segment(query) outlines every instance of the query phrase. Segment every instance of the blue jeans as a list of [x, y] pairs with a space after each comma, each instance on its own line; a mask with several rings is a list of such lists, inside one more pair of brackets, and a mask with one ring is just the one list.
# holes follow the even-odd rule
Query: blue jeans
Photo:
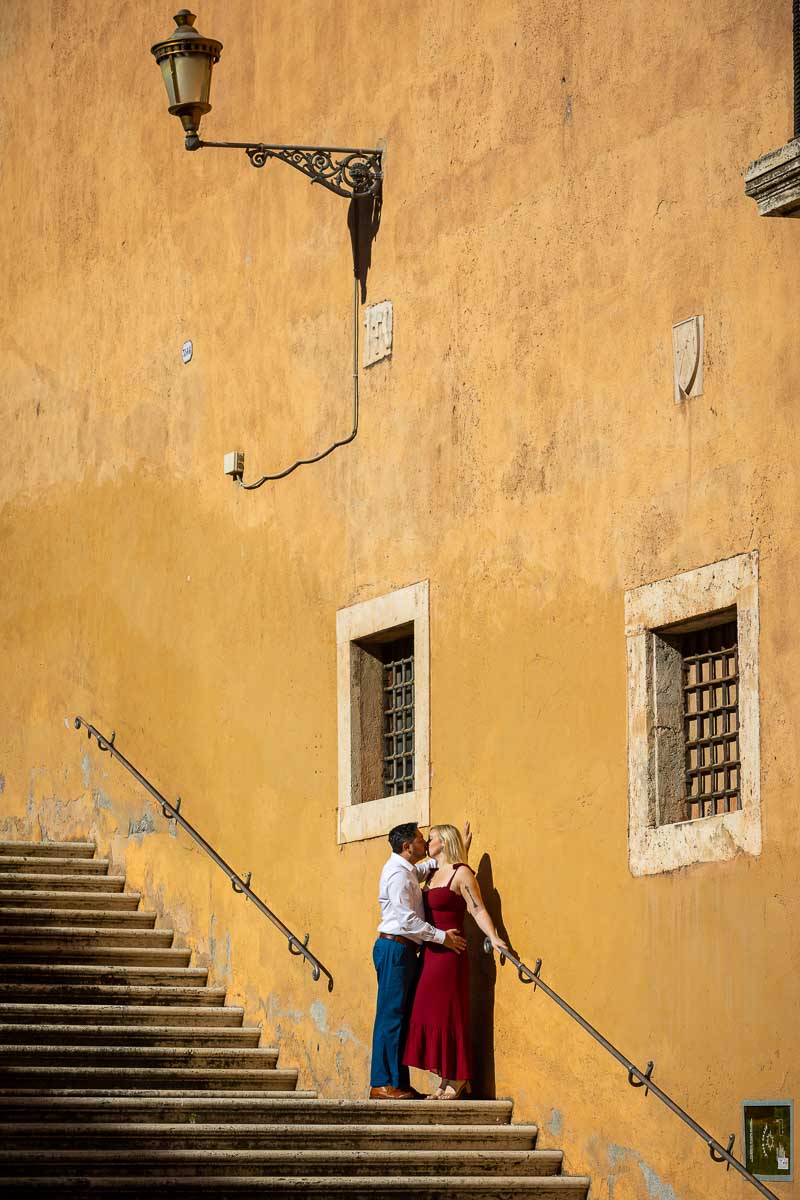
[[377, 975], [378, 989], [372, 1049], [370, 1086], [375, 1087], [391, 1086], [405, 1090], [410, 1086], [409, 1070], [401, 1061], [411, 1004], [419, 972], [419, 964], [416, 952], [402, 943], [378, 938], [373, 949], [373, 960]]

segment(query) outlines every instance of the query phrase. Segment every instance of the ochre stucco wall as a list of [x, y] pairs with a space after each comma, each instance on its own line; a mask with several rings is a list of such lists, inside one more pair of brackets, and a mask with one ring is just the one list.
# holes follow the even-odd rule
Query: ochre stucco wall
[[[171, 29], [170, 10], [154, 0], [8, 0], [0, 7], [1, 405], [5, 464], [0, 481], [1, 764], [3, 836], [94, 837], [263, 1027], [307, 1085], [332, 1096], [365, 1094], [374, 985], [370, 957], [384, 841], [337, 846], [335, 610], [427, 577], [431, 587], [432, 819], [473, 822], [475, 864], [488, 854], [508, 931], [522, 954], [640, 1064], [655, 1058], [657, 1079], [721, 1139], [738, 1127], [741, 1098], [798, 1095], [798, 633], [791, 608], [799, 586], [796, 281], [799, 225], [759, 219], [742, 186], [748, 161], [787, 140], [790, 114], [790, 3], [773, 0], [643, 3], [300, 0], [291, 5], [204, 0], [197, 26], [224, 42], [205, 137], [387, 146], [384, 207], [368, 282], [368, 301], [391, 298], [396, 319], [393, 359], [362, 374], [362, 426], [355, 444], [273, 486], [248, 495], [221, 474], [223, 452], [244, 447], [250, 474], [279, 468], [349, 430], [351, 261], [346, 204], [276, 163], [257, 173], [233, 151], [185, 154], [148, 46]], [[760, 550], [763, 854], [636, 880], [627, 865], [626, 695], [623, 590], [752, 548]], [[624, 1074], [549, 1003], [498, 970], [494, 1015], [497, 1094], [515, 1096], [517, 1118], [540, 1122], [542, 1146], [564, 1146], [569, 1169], [591, 1173], [595, 1200], [731, 1200], [747, 1194], [661, 1106], [628, 1089]], [[186, 813], [332, 968], [337, 988], [328, 996], [268, 926], [68, 721], [77, 711], [96, 723], [168, 794], [182, 794]], [[672, 403], [671, 323], [698, 311], [706, 316], [705, 396], [681, 407]], [[183, 339], [194, 340], [193, 363], [180, 362]]]

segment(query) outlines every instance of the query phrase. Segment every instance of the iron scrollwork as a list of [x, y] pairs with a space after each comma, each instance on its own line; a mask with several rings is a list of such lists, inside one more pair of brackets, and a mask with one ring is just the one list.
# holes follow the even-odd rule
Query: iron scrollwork
[[252, 165], [258, 168], [264, 167], [269, 159], [277, 159], [295, 168], [307, 177], [311, 183], [319, 184], [343, 198], [351, 199], [373, 195], [379, 191], [383, 177], [381, 151], [376, 149], [336, 148], [271, 145], [260, 143], [194, 141], [190, 148], [187, 138], [187, 148], [196, 149], [203, 147], [244, 149]]
[[313, 183], [320, 184], [339, 196], [350, 198], [374, 194], [381, 182], [380, 151], [349, 151], [340, 158], [333, 157], [336, 152], [324, 148], [312, 149], [258, 145], [245, 149], [252, 166], [262, 168], [270, 158], [277, 158], [303, 173]]

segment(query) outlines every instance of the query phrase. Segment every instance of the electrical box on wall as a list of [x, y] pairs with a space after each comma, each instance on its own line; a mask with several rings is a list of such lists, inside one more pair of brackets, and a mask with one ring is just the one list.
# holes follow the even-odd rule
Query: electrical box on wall
[[244, 470], [244, 452], [229, 452], [224, 457], [224, 473], [234, 478], [242, 477]]

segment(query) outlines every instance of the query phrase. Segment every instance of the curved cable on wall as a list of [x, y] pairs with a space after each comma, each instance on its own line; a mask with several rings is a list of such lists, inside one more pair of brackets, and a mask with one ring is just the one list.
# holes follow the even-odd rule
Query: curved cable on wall
[[320, 461], [329, 455], [336, 449], [348, 444], [354, 440], [358, 432], [359, 400], [358, 350], [359, 340], [358, 334], [359, 320], [359, 281], [357, 271], [354, 278], [353, 323], [353, 418], [352, 429], [347, 437], [333, 442], [329, 447], [314, 456], [298, 460], [282, 471], [272, 474], [265, 474], [253, 482], [245, 483], [241, 477], [236, 477], [237, 484], [245, 490], [253, 490], [261, 487], [264, 483], [285, 478], [302, 465], [310, 465]]

